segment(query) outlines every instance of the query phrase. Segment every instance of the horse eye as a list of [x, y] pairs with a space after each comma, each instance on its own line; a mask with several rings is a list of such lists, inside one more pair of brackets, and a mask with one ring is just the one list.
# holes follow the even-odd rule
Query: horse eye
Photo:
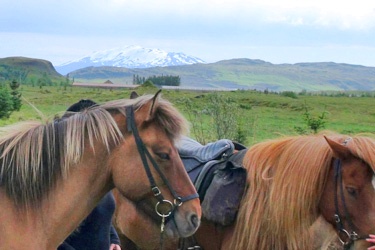
[[164, 160], [169, 160], [170, 158], [168, 154], [166, 153], [157, 153], [157, 156]]
[[350, 195], [355, 197], [357, 194], [357, 190], [354, 188], [350, 187], [346, 187], [346, 189], [349, 194]]

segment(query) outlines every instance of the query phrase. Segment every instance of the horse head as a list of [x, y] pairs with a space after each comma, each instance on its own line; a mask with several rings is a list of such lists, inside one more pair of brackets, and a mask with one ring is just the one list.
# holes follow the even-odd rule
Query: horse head
[[[130, 201], [136, 204], [138, 208], [151, 217], [161, 226], [161, 232], [165, 231], [169, 237], [186, 237], [192, 235], [197, 229], [200, 223], [201, 211], [198, 195], [185, 170], [174, 143], [185, 128], [186, 121], [168, 101], [159, 98], [157, 94], [151, 98], [146, 96], [133, 99], [132, 105], [127, 106], [125, 110], [126, 117], [121, 114], [114, 115], [124, 135], [124, 140], [113, 152], [110, 160], [113, 182], [115, 186], [122, 195]], [[129, 180], [125, 182], [123, 176], [132, 176]], [[141, 172], [141, 168], [146, 169]]]
[[375, 187], [374, 164], [373, 155], [374, 143], [370, 144], [370, 139], [361, 137], [349, 138], [341, 142], [325, 137], [328, 144], [332, 151], [333, 158], [332, 163], [333, 164], [328, 174], [328, 179], [319, 207], [324, 218], [336, 228], [341, 241], [346, 247], [358, 240], [363, 240], [371, 233], [375, 233]]

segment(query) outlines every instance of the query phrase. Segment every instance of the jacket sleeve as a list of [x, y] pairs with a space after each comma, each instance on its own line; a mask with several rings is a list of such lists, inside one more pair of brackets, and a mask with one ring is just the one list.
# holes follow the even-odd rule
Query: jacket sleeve
[[74, 248], [69, 244], [67, 242], [63, 242], [57, 249], [58, 250], [75, 250], [75, 248]]
[[120, 245], [120, 242], [118, 234], [113, 225], [114, 224], [111, 224], [110, 231], [110, 242], [111, 244], [115, 244]]

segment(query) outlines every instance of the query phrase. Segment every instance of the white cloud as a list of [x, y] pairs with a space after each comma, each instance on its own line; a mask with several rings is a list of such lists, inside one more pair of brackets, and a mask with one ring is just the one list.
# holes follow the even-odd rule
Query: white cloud
[[375, 27], [375, 2], [366, 0], [351, 1], [325, 0], [304, 1], [296, 0], [285, 0], [281, 1], [265, 0], [250, 0], [247, 2], [248, 6], [254, 4], [259, 8], [258, 12], [260, 16], [264, 21], [274, 23], [284, 23], [294, 25], [308, 25], [315, 26], [334, 27], [342, 29], [367, 29]]
[[12, 17], [17, 14], [18, 19], [24, 15], [28, 18], [35, 13], [34, 20], [48, 15], [53, 22], [53, 17], [64, 19], [67, 23], [71, 19], [80, 25], [78, 21], [81, 16], [82, 23], [97, 22], [107, 22], [112, 19], [121, 22], [127, 22], [147, 20], [157, 20], [164, 19], [174, 22], [191, 20], [227, 22], [266, 23], [278, 23], [296, 26], [304, 25], [330, 27], [345, 29], [366, 29], [375, 28], [375, 1], [363, 0], [265, 0], [190, 0], [186, 1], [180, 0], [160, 0], [156, 1], [142, 0], [82, 0], [78, 1], [68, 0], [63, 1], [53, 0], [45, 0], [23, 1], [3, 0], [0, 15]]
[[[187, 53], [211, 62], [220, 59], [238, 57], [259, 58], [273, 62], [292, 61], [293, 49], [285, 48], [307, 48], [295, 54], [297, 61], [303, 61], [303, 57], [317, 59], [321, 50], [323, 56], [330, 55], [333, 60], [342, 58], [333, 56], [334, 51], [340, 55], [363, 60], [368, 65], [374, 50], [369, 48], [375, 48], [375, 1], [363, 0], [350, 1], [346, 0], [188, 0], [159, 0], [155, 1], [145, 0], [27, 0], [1, 0], [0, 22], [7, 25], [0, 25], [0, 57], [18, 55], [47, 59], [57, 64], [78, 58], [94, 51], [127, 45], [139, 45], [147, 47]], [[334, 47], [349, 45], [348, 49], [323, 49], [328, 44]], [[361, 49], [354, 49], [350, 46], [368, 46]], [[255, 46], [255, 50], [245, 46]], [[348, 62], [352, 60], [341, 60]]]

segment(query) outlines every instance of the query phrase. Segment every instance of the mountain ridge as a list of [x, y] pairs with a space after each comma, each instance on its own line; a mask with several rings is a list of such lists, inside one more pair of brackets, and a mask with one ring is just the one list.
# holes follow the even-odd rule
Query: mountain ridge
[[126, 84], [132, 84], [133, 75], [145, 77], [156, 75], [178, 75], [181, 79], [181, 86], [188, 87], [201, 87], [249, 89], [280, 91], [300, 91], [305, 90], [309, 91], [344, 90], [361, 90], [370, 91], [375, 90], [375, 67], [328, 62], [285, 64], [275, 64], [257, 59], [239, 58], [219, 61], [215, 63], [185, 65], [165, 67], [156, 67], [140, 69], [135, 69], [111, 67], [91, 67], [78, 70], [70, 73], [77, 81], [86, 82], [100, 82], [109, 79], [115, 82]]
[[159, 67], [183, 65], [198, 63], [204, 63], [203, 59], [187, 55], [181, 52], [169, 52], [158, 49], [144, 48], [137, 45], [130, 45], [132, 46], [127, 46], [94, 52], [90, 55], [85, 56], [79, 59], [64, 63], [56, 67], [56, 70], [63, 75], [67, 74], [75, 70], [92, 66], [98, 67], [103, 66], [109, 66], [131, 68], [146, 68], [159, 66]]
[[[285, 64], [273, 64], [259, 59], [239, 58], [219, 61], [215, 63], [198, 63], [189, 65], [171, 66], [167, 67], [133, 68], [111, 67], [107, 66], [99, 67], [88, 67], [71, 72], [69, 77], [77, 82], [88, 83], [102, 83], [108, 80], [116, 84], [132, 84], [134, 75], [141, 77], [167, 75], [180, 76], [182, 88], [216, 88], [268, 90], [273, 91], [327, 91], [332, 90], [337, 91], [356, 90], [375, 91], [375, 67], [371, 67], [341, 63], [327, 62]], [[35, 83], [45, 76], [49, 76], [59, 82], [65, 82], [66, 78], [56, 72], [52, 64], [48, 60], [20, 57], [0, 58], [0, 80], [21, 79], [21, 76], [31, 78]]]

